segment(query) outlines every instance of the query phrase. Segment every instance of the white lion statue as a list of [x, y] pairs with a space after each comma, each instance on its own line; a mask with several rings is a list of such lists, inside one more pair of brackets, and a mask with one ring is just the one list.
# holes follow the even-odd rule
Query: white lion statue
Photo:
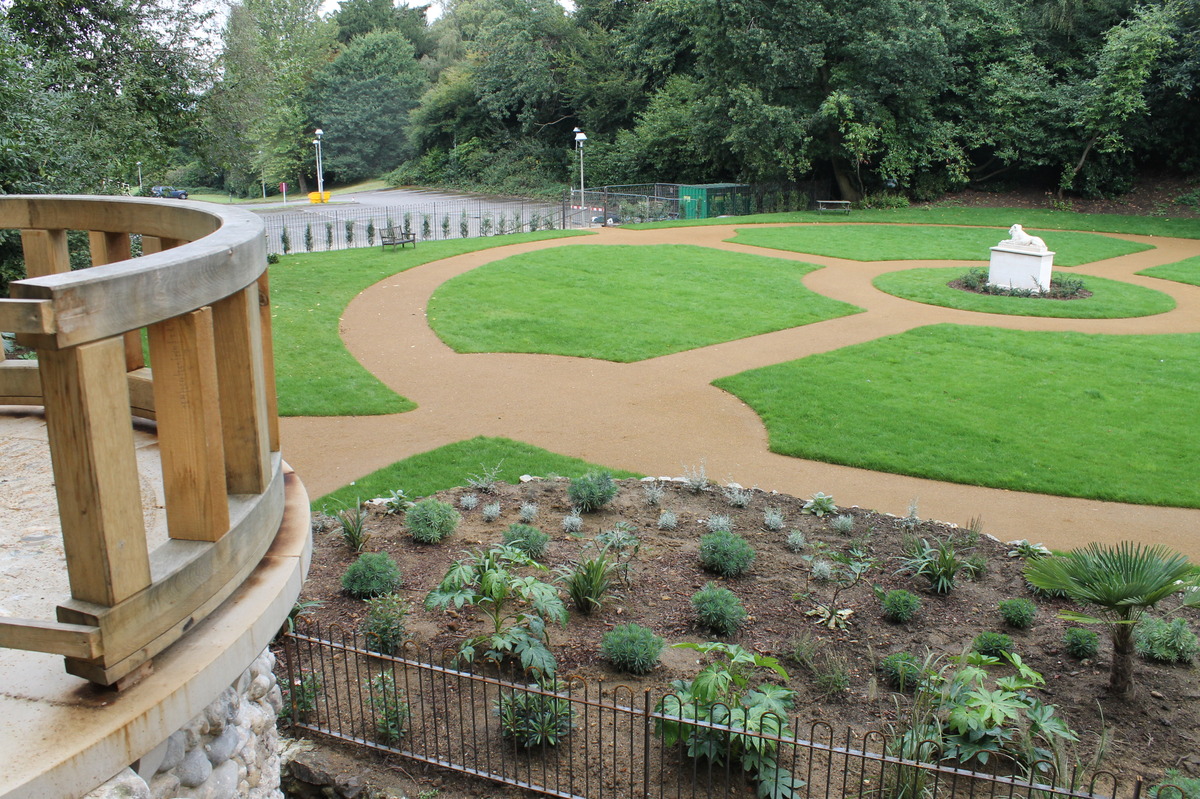
[[1048, 249], [1046, 244], [1041, 238], [1025, 233], [1020, 224], [1015, 224], [1009, 228], [1009, 239], [1001, 244], [1009, 244], [1039, 251], [1046, 252]]

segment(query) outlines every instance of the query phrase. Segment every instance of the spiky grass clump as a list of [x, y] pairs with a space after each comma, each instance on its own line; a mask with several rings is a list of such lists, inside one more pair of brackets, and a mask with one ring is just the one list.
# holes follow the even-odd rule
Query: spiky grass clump
[[640, 675], [648, 673], [658, 665], [660, 656], [665, 641], [648, 628], [633, 623], [616, 627], [603, 636], [601, 647], [603, 656], [611, 662], [620, 671]]
[[610, 503], [616, 496], [619, 491], [610, 472], [604, 471], [590, 472], [582, 477], [572, 480], [568, 489], [568, 496], [573, 506], [578, 508], [585, 513], [595, 512]]

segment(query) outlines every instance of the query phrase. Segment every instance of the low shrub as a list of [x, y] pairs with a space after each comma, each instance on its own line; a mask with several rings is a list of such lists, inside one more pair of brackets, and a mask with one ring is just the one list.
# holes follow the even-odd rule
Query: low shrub
[[812, 670], [822, 643], [819, 639], [807, 631], [802, 631], [787, 642], [787, 651], [792, 660], [806, 670]]
[[822, 517], [829, 514], [836, 513], [838, 509], [834, 502], [833, 497], [822, 492], [818, 492], [803, 504], [802, 512]]
[[967, 568], [967, 563], [959, 555], [952, 542], [939, 540], [931, 544], [922, 538], [919, 543], [915, 543], [908, 557], [901, 558], [901, 566], [898, 571], [924, 577], [928, 580], [932, 591], [937, 594], [948, 594], [956, 587], [958, 575]]
[[380, 596], [394, 592], [403, 584], [399, 568], [393, 558], [386, 553], [363, 553], [344, 573], [341, 583], [344, 593], [357, 598], [367, 598]]
[[503, 532], [503, 543], [520, 551], [535, 560], [539, 560], [545, 555], [550, 539], [548, 535], [535, 527], [525, 524], [513, 523]]
[[673, 512], [669, 510], [663, 510], [659, 516], [657, 524], [658, 529], [663, 530], [676, 530], [678, 525], [677, 515]]
[[646, 503], [650, 506], [658, 506], [663, 498], [664, 494], [664, 489], [662, 485], [656, 481], [643, 483], [643, 489]]
[[1032, 627], [1037, 614], [1037, 606], [1033, 601], [1025, 598], [1014, 598], [1000, 601], [998, 605], [998, 609], [1005, 623], [1016, 629], [1027, 629]]
[[781, 509], [774, 507], [766, 507], [763, 512], [764, 521], [763, 525], [766, 530], [774, 532], [782, 530], [785, 525], [785, 517]]
[[790, 551], [798, 553], [804, 550], [807, 545], [807, 539], [805, 533], [800, 530], [792, 530], [787, 537], [786, 544]]
[[602, 655], [621, 671], [639, 675], [648, 673], [658, 665], [660, 656], [665, 641], [648, 628], [635, 624], [620, 625], [603, 635], [601, 647]]
[[468, 511], [473, 510], [478, 506], [479, 498], [477, 494], [469, 493], [461, 496], [459, 500], [459, 506], [464, 510]]
[[1063, 644], [1065, 649], [1070, 656], [1081, 660], [1095, 658], [1099, 650], [1099, 635], [1095, 631], [1078, 627], [1074, 627], [1066, 630], [1063, 636]]
[[579, 508], [581, 512], [587, 513], [594, 512], [604, 507], [614, 499], [618, 492], [618, 488], [609, 472], [591, 472], [581, 477], [572, 479], [568, 489], [568, 496], [573, 506]]
[[396, 744], [406, 733], [411, 713], [404, 691], [396, 687], [393, 675], [389, 672], [382, 672], [371, 680], [368, 702], [372, 709], [375, 720], [375, 730], [378, 742], [386, 744]]
[[462, 518], [452, 505], [429, 497], [413, 505], [406, 513], [405, 522], [414, 540], [423, 543], [437, 543], [453, 533]]
[[410, 610], [408, 603], [394, 592], [366, 600], [367, 614], [361, 627], [368, 649], [388, 655], [394, 655], [408, 636], [406, 626], [406, 619]]
[[731, 517], [724, 514], [711, 514], [705, 519], [703, 523], [709, 532], [732, 532], [733, 527]]
[[1192, 663], [1200, 649], [1197, 638], [1184, 618], [1176, 618], [1169, 622], [1159, 618], [1147, 616], [1137, 623], [1134, 629], [1134, 642], [1136, 650], [1144, 659], [1156, 662], [1171, 664]]
[[1171, 768], [1166, 770], [1163, 780], [1150, 787], [1148, 792], [1151, 799], [1200, 799], [1200, 778], [1187, 777], [1177, 769]]
[[922, 666], [915, 656], [907, 652], [895, 652], [884, 657], [879, 661], [878, 670], [884, 682], [888, 685], [901, 691], [914, 690], [918, 685], [922, 676]]
[[570, 513], [564, 516], [561, 523], [563, 531], [567, 533], [578, 533], [582, 531], [583, 527], [583, 520], [578, 510], [573, 508]]
[[699, 550], [701, 563], [705, 570], [726, 577], [737, 577], [748, 571], [755, 556], [754, 548], [742, 537], [729, 531], [719, 531], [701, 537]]
[[592, 558], [585, 560], [572, 567], [560, 567], [559, 572], [568, 595], [577, 610], [586, 615], [602, 607], [605, 596], [609, 593], [614, 581], [614, 575], [618, 564], [602, 553]]
[[736, 632], [745, 621], [747, 614], [741, 601], [732, 591], [710, 583], [694, 594], [691, 600], [692, 605], [702, 626], [719, 635], [728, 636]]
[[821, 695], [828, 698], [849, 692], [850, 684], [850, 665], [848, 660], [844, 655], [832, 653], [824, 653], [816, 659], [813, 669], [813, 676], [815, 685]]
[[722, 488], [723, 495], [730, 506], [736, 508], [745, 508], [749, 506], [753, 497], [753, 491], [741, 487], [734, 484], [730, 484]]
[[535, 520], [538, 514], [539, 508], [538, 504], [534, 502], [525, 502], [521, 504], [518, 513], [518, 520], [523, 523], [530, 524]]
[[1013, 642], [1010, 636], [1000, 633], [989, 631], [982, 632], [973, 640], [972, 650], [983, 655], [998, 658], [1013, 651]]
[[503, 692], [495, 704], [494, 711], [500, 720], [501, 734], [526, 748], [557, 745], [574, 727], [575, 712], [569, 699], [557, 693], [561, 687], [557, 681], [548, 681], [543, 684], [530, 684], [527, 690], [516, 690]]
[[899, 623], [906, 623], [920, 610], [921, 601], [918, 596], [904, 589], [895, 589], [889, 591], [880, 598], [883, 614], [888, 621]]
[[848, 514], [841, 514], [834, 517], [830, 523], [833, 530], [838, 533], [844, 535], [849, 535], [853, 532], [855, 524], [854, 517]]
[[496, 501], [484, 505], [481, 511], [481, 516], [485, 522], [492, 522], [497, 520], [501, 514], [501, 506], [500, 502]]

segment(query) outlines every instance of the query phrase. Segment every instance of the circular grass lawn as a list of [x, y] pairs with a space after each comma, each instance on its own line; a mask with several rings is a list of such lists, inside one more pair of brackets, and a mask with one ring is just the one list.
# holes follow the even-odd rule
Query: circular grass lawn
[[1176, 307], [1175, 300], [1167, 294], [1151, 289], [1119, 281], [1091, 276], [1080, 276], [1086, 289], [1093, 293], [1090, 297], [1066, 300], [988, 295], [952, 288], [947, 284], [965, 275], [968, 267], [952, 267], [909, 269], [886, 273], [874, 278], [873, 286], [893, 296], [925, 304], [977, 312], [1020, 316], [1088, 319], [1140, 317], [1168, 312]]
[[860, 312], [858, 307], [816, 294], [801, 284], [803, 276], [821, 267], [782, 259], [734, 253], [687, 245], [616, 246], [580, 245], [521, 254], [491, 263], [447, 281], [432, 296], [427, 311], [430, 325], [440, 338], [457, 352], [514, 352], [586, 357], [619, 362], [631, 362], [809, 324]]
[[[771, 228], [739, 228], [731, 241], [738, 244], [861, 261], [910, 260], [989, 260], [991, 247], [1007, 237], [1007, 231], [993, 228], [975, 228], [923, 225], [827, 224]], [[1031, 234], [1042, 237], [1055, 255], [1055, 265], [1069, 267], [1152, 249], [1152, 246], [1094, 233], [1030, 230]]]

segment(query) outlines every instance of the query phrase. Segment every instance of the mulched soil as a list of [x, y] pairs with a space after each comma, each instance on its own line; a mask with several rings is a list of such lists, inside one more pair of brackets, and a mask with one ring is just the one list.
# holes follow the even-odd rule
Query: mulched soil
[[[561, 674], [628, 683], [633, 688], [665, 689], [671, 680], [693, 677], [700, 667], [692, 650], [665, 649], [661, 667], [643, 680], [619, 674], [597, 655], [600, 639], [612, 626], [632, 622], [649, 627], [670, 643], [713, 639], [698, 627], [689, 601], [693, 593], [711, 581], [733, 590], [743, 602], [751, 618], [731, 642], [781, 659], [791, 676], [788, 686], [797, 692], [794, 719], [833, 721], [838, 728], [877, 729], [896, 717], [896, 697], [875, 679], [878, 658], [895, 651], [949, 656], [961, 653], [982, 630], [1011, 634], [1022, 657], [1047, 679], [1042, 699], [1057, 705], [1081, 738], [1078, 755], [1085, 760], [1096, 750], [1102, 729], [1109, 732], [1104, 766], [1129, 783], [1137, 773], [1156, 781], [1168, 767], [1200, 777], [1200, 683], [1193, 668], [1137, 663], [1134, 695], [1121, 700], [1106, 695], [1110, 646], [1104, 637], [1097, 662], [1072, 660], [1062, 649], [1062, 635], [1067, 626], [1056, 614], [1069, 606], [1065, 601], [1038, 599], [1039, 615], [1032, 630], [1005, 629], [996, 607], [1001, 599], [1030, 595], [1023, 578], [1021, 558], [1009, 557], [1006, 544], [941, 522], [907, 520], [855, 507], [839, 509], [855, 519], [850, 535], [835, 533], [830, 518], [802, 514], [803, 499], [755, 490], [747, 508], [732, 508], [719, 486], [697, 494], [681, 483], [667, 483], [660, 506], [650, 506], [638, 481], [623, 481], [617, 499], [603, 511], [584, 516], [584, 539], [562, 533], [562, 517], [570, 512], [566, 480], [535, 480], [516, 486], [501, 484], [464, 517], [456, 533], [438, 545], [419, 545], [408, 535], [401, 516], [371, 510], [367, 551], [388, 551], [399, 562], [405, 581], [402, 591], [414, 608], [407, 627], [418, 643], [450, 648], [481, 628], [474, 612], [425, 611], [422, 600], [462, 551], [498, 543], [523, 502], [538, 504], [537, 526], [553, 538], [544, 562], [552, 568], [578, 561], [585, 541], [622, 521], [632, 525], [642, 542], [628, 584], [601, 610], [589, 616], [573, 613], [567, 629], [554, 628], [551, 641]], [[830, 585], [808, 581], [809, 564], [785, 544], [792, 529], [839, 552], [854, 544], [865, 547], [876, 564], [862, 583], [840, 595], [837, 606], [853, 609], [852, 623], [846, 630], [827, 630], [804, 614], [832, 592]], [[323, 624], [356, 629], [364, 615], [364, 604], [340, 593], [340, 578], [354, 558], [333, 518], [317, 516], [313, 565], [301, 599], [323, 603], [309, 615]], [[927, 592], [924, 581], [896, 571], [906, 543], [921, 539], [953, 539], [960, 552], [986, 558], [987, 572], [943, 597]], [[750, 541], [757, 553], [750, 573], [735, 579], [719, 579], [701, 569], [698, 556], [699, 539], [707, 530], [703, 522], [715, 513], [732, 517], [734, 530]], [[843, 658], [850, 671], [850, 690], [830, 696], [819, 691], [813, 673], [791, 659], [792, 643], [803, 635], [817, 638], [821, 655]], [[908, 625], [883, 620], [873, 586], [907, 589], [919, 594], [924, 607]], [[419, 785], [438, 784], [444, 797], [479, 795], [480, 785], [405, 766]], [[787, 522], [782, 531], [764, 530], [764, 508], [780, 508]], [[656, 529], [663, 508], [676, 512], [680, 524], [675, 532]], [[489, 524], [481, 518], [483, 504], [500, 501], [502, 516]], [[436, 495], [458, 507], [464, 488]], [[387, 770], [375, 769], [386, 783]]]

